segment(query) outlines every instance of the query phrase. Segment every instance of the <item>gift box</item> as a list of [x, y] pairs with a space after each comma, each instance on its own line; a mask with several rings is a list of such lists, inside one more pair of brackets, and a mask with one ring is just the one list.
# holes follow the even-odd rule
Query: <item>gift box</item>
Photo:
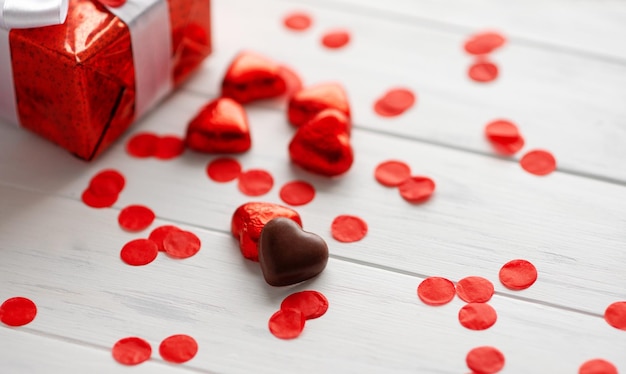
[[106, 7], [96, 0], [69, 0], [65, 22], [57, 25], [9, 30], [9, 39], [13, 87], [0, 86], [6, 97], [13, 89], [18, 125], [49, 139], [81, 158], [91, 160], [103, 151], [139, 117], [151, 108], [171, 90], [185, 80], [211, 51], [210, 32], [210, 0], [129, 0], [118, 8]]

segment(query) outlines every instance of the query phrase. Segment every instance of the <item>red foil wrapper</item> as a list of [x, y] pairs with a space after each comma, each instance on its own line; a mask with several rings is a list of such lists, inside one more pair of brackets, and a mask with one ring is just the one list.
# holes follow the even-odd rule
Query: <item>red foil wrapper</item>
[[[31, 29], [15, 29], [10, 31], [10, 42], [18, 115], [22, 126], [56, 143], [82, 159], [91, 160], [108, 147], [131, 125], [135, 118], [135, 68], [132, 56], [130, 34], [127, 26], [97, 1], [87, 0], [70, 0], [68, 16], [65, 24]], [[210, 25], [210, 0], [168, 0], [172, 37], [173, 86], [179, 85], [211, 52]]]

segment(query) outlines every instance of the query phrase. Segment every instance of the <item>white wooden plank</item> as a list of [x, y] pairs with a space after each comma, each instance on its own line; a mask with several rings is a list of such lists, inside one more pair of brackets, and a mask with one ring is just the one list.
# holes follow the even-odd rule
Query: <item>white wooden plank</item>
[[[11, 373], [23, 368], [39, 372], [65, 372], [70, 368], [97, 368], [96, 372], [121, 372], [127, 368], [115, 365], [107, 350], [119, 338], [130, 335], [143, 337], [156, 347], [162, 338], [175, 333], [189, 333], [199, 342], [199, 354], [183, 367], [202, 372], [256, 373], [297, 372], [341, 372], [456, 373], [465, 371], [465, 353], [475, 346], [495, 345], [506, 354], [506, 372], [572, 372], [588, 358], [604, 357], [620, 368], [626, 367], [624, 332], [609, 327], [601, 318], [499, 296], [490, 302], [499, 313], [499, 321], [488, 331], [476, 332], [461, 328], [455, 317], [463, 302], [457, 299], [442, 308], [428, 307], [417, 300], [415, 290], [420, 278], [331, 259], [327, 268], [317, 279], [295, 287], [273, 288], [264, 283], [257, 265], [241, 258], [234, 240], [228, 235], [186, 226], [200, 236], [204, 247], [195, 257], [179, 261], [160, 256], [153, 264], [138, 268], [125, 265], [118, 258], [118, 250], [126, 240], [139, 236], [125, 233], [115, 226], [116, 210], [91, 210], [74, 201], [0, 186], [0, 207], [3, 213], [0, 223], [0, 284], [0, 299], [20, 295], [32, 298], [39, 307], [38, 317], [22, 331], [0, 328], [0, 358]], [[267, 320], [287, 294], [302, 289], [315, 289], [324, 293], [331, 303], [328, 313], [319, 319], [309, 321], [302, 336], [293, 341], [282, 341], [271, 336], [267, 330]], [[85, 357], [77, 363], [60, 359], [69, 352], [79, 352]], [[33, 346], [45, 350], [40, 359], [42, 364], [33, 363]], [[162, 372], [161, 367], [149, 363], [138, 367], [151, 372]], [[40, 339], [26, 333], [42, 334]], [[154, 226], [168, 222], [160, 220]]]
[[[302, 75], [306, 84], [337, 80], [346, 86], [352, 103], [355, 124], [360, 127], [487, 154], [494, 154], [483, 134], [484, 125], [496, 118], [508, 118], [518, 124], [527, 143], [519, 156], [533, 148], [545, 148], [555, 153], [559, 169], [626, 183], [626, 169], [622, 165], [626, 157], [626, 128], [623, 124], [626, 116], [626, 66], [536, 47], [512, 40], [506, 47], [494, 54], [493, 58], [500, 67], [501, 75], [494, 83], [482, 84], [471, 82], [465, 75], [472, 59], [463, 52], [462, 44], [467, 36], [412, 24], [379, 19], [378, 14], [362, 15], [356, 12], [346, 18], [346, 12], [306, 7], [315, 17], [315, 23], [311, 30], [304, 33], [295, 33], [285, 30], [281, 23], [282, 17], [296, 7], [293, 3], [277, 0], [258, 1], [242, 0], [237, 2], [216, 0], [215, 4], [215, 53], [205, 65], [205, 69], [186, 85], [188, 89], [210, 95], [217, 94], [224, 71], [239, 50], [250, 49], [291, 65]], [[417, 106], [400, 117], [391, 119], [378, 117], [372, 110], [374, 101], [391, 86], [408, 86], [418, 94]], [[332, 27], [345, 27], [353, 33], [353, 41], [343, 51], [329, 51], [320, 46], [321, 33]], [[609, 23], [609, 13], [599, 23]], [[598, 34], [589, 37], [603, 40]]]
[[[268, 195], [257, 198], [246, 197], [237, 191], [235, 183], [217, 184], [207, 179], [204, 168], [212, 156], [188, 153], [179, 159], [167, 162], [130, 158], [124, 151], [124, 143], [132, 134], [128, 135], [99, 160], [90, 164], [71, 160], [60, 150], [14, 128], [0, 128], [0, 170], [0, 182], [78, 199], [91, 178], [98, 170], [111, 167], [121, 170], [129, 179], [116, 207], [139, 203], [151, 206], [161, 218], [228, 232], [232, 213], [242, 203], [253, 200], [279, 202], [278, 191], [281, 185], [295, 178], [307, 179], [317, 187], [318, 195], [312, 203], [299, 209], [306, 228], [323, 236], [331, 243], [331, 252], [336, 256], [422, 275], [441, 275], [456, 280], [475, 273], [495, 280], [500, 267], [513, 258], [527, 258], [539, 268], [540, 279], [534, 287], [521, 293], [513, 293], [496, 284], [499, 291], [598, 315], [612, 302], [624, 298], [626, 253], [622, 250], [626, 239], [626, 191], [623, 187], [557, 172], [543, 178], [528, 174], [510, 162], [356, 130], [352, 136], [357, 158], [352, 169], [345, 177], [331, 180], [310, 175], [292, 166], [287, 157], [287, 145], [293, 132], [280, 112], [252, 107], [248, 110], [254, 143], [252, 150], [239, 158], [245, 169], [265, 168], [274, 175], [276, 185]], [[431, 202], [414, 207], [402, 200], [395, 190], [382, 187], [373, 180], [373, 170], [378, 163], [391, 158], [406, 160], [416, 173], [431, 176], [439, 186]], [[180, 92], [135, 127], [134, 131], [183, 133], [187, 121], [207, 99]], [[330, 237], [329, 226], [338, 214], [357, 214], [368, 222], [371, 231], [362, 242], [341, 245]]]
[[366, 12], [382, 18], [455, 32], [472, 32], [487, 29], [496, 29], [505, 32], [514, 42], [527, 44], [539, 47], [562, 49], [572, 53], [580, 53], [622, 62], [626, 61], [626, 46], [618, 41], [626, 39], [626, 3], [618, 0], [604, 1], [600, 4], [592, 0], [582, 1], [552, 0], [548, 2], [540, 0], [533, 0], [521, 2], [512, 0], [482, 0], [478, 1], [468, 0], [447, 1], [425, 0], [393, 0], [389, 1], [363, 0], [317, 1], [301, 0], [312, 7], [324, 6], [341, 9], [352, 14], [356, 12]]

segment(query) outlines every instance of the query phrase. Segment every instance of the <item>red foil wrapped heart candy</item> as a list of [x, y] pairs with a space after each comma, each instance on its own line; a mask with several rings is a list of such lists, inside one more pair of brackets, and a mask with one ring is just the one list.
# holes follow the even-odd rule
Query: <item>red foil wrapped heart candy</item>
[[288, 118], [290, 123], [297, 127], [302, 125], [309, 121], [319, 113], [326, 109], [332, 108], [337, 110], [344, 114], [349, 120], [350, 116], [350, 107], [347, 95], [343, 87], [337, 83], [325, 83], [305, 88], [295, 93], [291, 98], [288, 105]]
[[231, 225], [231, 234], [240, 241], [239, 242], [241, 252], [244, 257], [253, 261], [259, 261], [258, 244], [263, 228], [267, 222], [278, 217], [284, 217], [292, 220], [301, 226], [302, 222], [298, 213], [294, 210], [277, 204], [262, 202], [249, 202], [238, 207], [232, 216]]
[[285, 93], [287, 88], [283, 75], [282, 68], [274, 62], [260, 55], [250, 52], [241, 52], [234, 60], [229, 67], [222, 82], [222, 96], [231, 98], [242, 104], [257, 100], [271, 98], [279, 96]]
[[349, 137], [349, 119], [340, 111], [333, 109], [328, 109], [321, 112], [309, 122], [299, 128], [289, 146], [290, 157], [293, 162], [308, 171], [325, 176], [334, 176], [342, 174], [349, 170], [353, 162], [354, 157]]
[[190, 149], [201, 152], [210, 153], [239, 153], [247, 151], [251, 146], [250, 130], [246, 113], [243, 107], [237, 102], [228, 98], [219, 98], [206, 105], [188, 125], [185, 143]]

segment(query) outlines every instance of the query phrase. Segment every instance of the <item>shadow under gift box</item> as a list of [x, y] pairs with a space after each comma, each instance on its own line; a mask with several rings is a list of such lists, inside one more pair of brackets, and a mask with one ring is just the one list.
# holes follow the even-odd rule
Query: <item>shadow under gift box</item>
[[[64, 24], [30, 29], [15, 29], [10, 31], [10, 45], [18, 115], [22, 126], [54, 142], [85, 160], [91, 160], [113, 143], [135, 121], [135, 68], [141, 69], [133, 65], [130, 34], [127, 26], [97, 1], [87, 0], [70, 0], [67, 20]], [[172, 37], [172, 77], [175, 88], [211, 53], [210, 24], [210, 0], [168, 0]]]

